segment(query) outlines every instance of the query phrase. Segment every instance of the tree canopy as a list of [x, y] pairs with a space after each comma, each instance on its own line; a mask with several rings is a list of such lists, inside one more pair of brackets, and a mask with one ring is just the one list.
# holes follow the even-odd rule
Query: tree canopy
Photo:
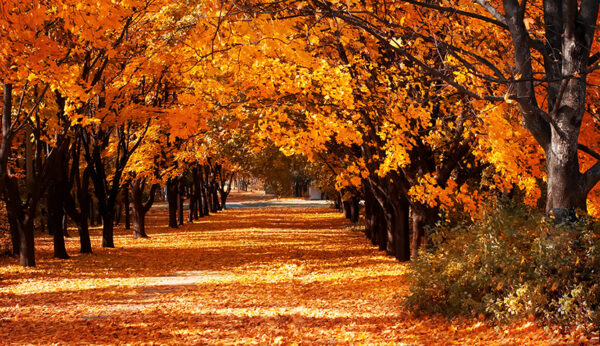
[[76, 191], [91, 192], [104, 221], [104, 246], [113, 246], [111, 229], [123, 191], [135, 182], [147, 187], [176, 184], [183, 195], [196, 191], [187, 185], [196, 177], [226, 196], [225, 182], [237, 171], [264, 175], [287, 169], [288, 182], [314, 179], [338, 201], [365, 199], [374, 223], [387, 225], [374, 237], [390, 254], [407, 261], [426, 242], [424, 229], [463, 212], [474, 221], [486, 212], [485, 201], [507, 194], [555, 215], [600, 212], [598, 135], [597, 98], [597, 1], [529, 1], [447, 0], [435, 3], [410, 0], [237, 2], [136, 0], [125, 1], [101, 0], [91, 3], [66, 0], [48, 0], [33, 4], [10, 0], [0, 6], [0, 62], [3, 85], [2, 143], [0, 150], [0, 187], [13, 223], [22, 265], [33, 265], [33, 229], [40, 202], [50, 187], [72, 197], [65, 207], [77, 219], [86, 197]]

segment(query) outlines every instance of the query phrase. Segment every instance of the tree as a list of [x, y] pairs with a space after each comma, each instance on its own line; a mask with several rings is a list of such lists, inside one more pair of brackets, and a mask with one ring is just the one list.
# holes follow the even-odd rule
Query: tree
[[[526, 128], [545, 152], [548, 184], [546, 210], [586, 208], [586, 197], [600, 179], [600, 161], [581, 173], [578, 150], [599, 158], [597, 154], [578, 142], [586, 107], [590, 76], [595, 70], [596, 55], [591, 54], [598, 12], [598, 1], [555, 1], [533, 2], [510, 0], [502, 2], [503, 14], [496, 2], [474, 1], [478, 6], [459, 1], [441, 5], [409, 0], [399, 7], [408, 15], [394, 13], [382, 19], [373, 11], [353, 12], [343, 4], [333, 4], [317, 1], [312, 4], [326, 13], [366, 32], [382, 44], [392, 47], [397, 54], [405, 57], [423, 71], [454, 86], [458, 92], [473, 99], [495, 101], [514, 100], [519, 107]], [[453, 64], [471, 77], [465, 79], [462, 74], [451, 75], [431, 64], [425, 56], [419, 54], [419, 49], [412, 49], [417, 45], [430, 45], [449, 49], [454, 57]], [[501, 67], [505, 52], [512, 52], [514, 59], [513, 69]], [[418, 27], [415, 18], [424, 19], [432, 18], [432, 11], [440, 20]], [[449, 34], [447, 30], [456, 25], [470, 28], [459, 33]], [[475, 49], [468, 47], [470, 41], [484, 42]], [[502, 39], [485, 42], [491, 35], [497, 35]], [[497, 95], [505, 87], [506, 98]], [[403, 17], [414, 17], [405, 23]], [[490, 94], [490, 85], [497, 91]], [[403, 40], [410, 42], [402, 45]]]

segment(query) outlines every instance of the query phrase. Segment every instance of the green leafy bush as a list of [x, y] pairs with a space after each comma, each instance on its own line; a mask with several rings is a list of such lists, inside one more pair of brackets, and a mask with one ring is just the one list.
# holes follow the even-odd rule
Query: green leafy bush
[[463, 223], [453, 227], [439, 225], [431, 235], [433, 245], [410, 264], [409, 279], [412, 283], [411, 292], [405, 303], [415, 311], [435, 312], [451, 315], [463, 314], [470, 315], [484, 314], [500, 320], [527, 318], [533, 316], [562, 324], [599, 325], [600, 281], [600, 224], [586, 218], [580, 218], [577, 222], [557, 226], [543, 216], [521, 205], [503, 205], [476, 223]]

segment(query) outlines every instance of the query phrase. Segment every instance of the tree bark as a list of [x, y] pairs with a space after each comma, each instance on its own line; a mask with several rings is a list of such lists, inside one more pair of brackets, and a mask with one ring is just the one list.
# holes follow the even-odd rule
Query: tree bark
[[90, 201], [91, 199], [89, 195], [89, 171], [84, 170], [83, 176], [80, 183], [78, 186], [77, 194], [78, 196], [80, 212], [80, 220], [78, 223], [78, 229], [80, 241], [80, 253], [92, 253], [92, 250], [89, 232], [88, 221], [90, 211], [88, 209], [91, 203]]
[[425, 234], [426, 229], [434, 226], [437, 219], [437, 209], [426, 206], [419, 203], [412, 204], [411, 213], [411, 227], [412, 231], [411, 248], [411, 257], [416, 258], [421, 247], [427, 246], [427, 241]]
[[14, 217], [8, 210], [6, 207], [7, 211], [7, 217], [8, 219], [11, 236], [12, 248], [12, 256], [16, 257], [19, 256], [20, 250], [20, 235], [17, 224], [16, 225], [17, 221]]
[[210, 214], [209, 209], [208, 194], [206, 185], [203, 185], [201, 192], [202, 198], [201, 196], [202, 202], [203, 212], [203, 216], [209, 216]]
[[171, 228], [178, 228], [177, 219], [177, 210], [178, 198], [177, 194], [178, 190], [177, 183], [177, 179], [173, 178], [167, 181], [167, 195], [168, 209], [169, 221], [168, 226]]
[[380, 182], [376, 182], [369, 178], [369, 181], [373, 192], [382, 209], [385, 222], [385, 236], [386, 252], [400, 261], [410, 261], [410, 233], [409, 224], [410, 204], [405, 194], [401, 193], [402, 188], [399, 184], [402, 177], [395, 173], [392, 177], [388, 177]]
[[[79, 220], [76, 220], [77, 223], [80, 241], [80, 253], [92, 253], [92, 250], [89, 232], [88, 220], [90, 217], [90, 206], [93, 205], [91, 199], [89, 192], [89, 181], [90, 177], [89, 170], [85, 169], [81, 177], [79, 177], [79, 172], [76, 172], [76, 177], [75, 175], [77, 190], [77, 196], [79, 204]], [[78, 164], [76, 170], [79, 171]]]
[[90, 205], [89, 210], [89, 218], [90, 224], [91, 226], [95, 226], [96, 222], [96, 211], [94, 207], [94, 203], [93, 198], [90, 197], [89, 202]]
[[189, 186], [189, 202], [188, 219], [188, 223], [193, 223], [194, 220], [197, 219], [197, 194], [194, 181], [193, 172], [192, 173], [192, 181], [190, 185]]
[[342, 201], [342, 206], [344, 217], [348, 219], [351, 219], [351, 201], [349, 200], [346, 200]]
[[145, 214], [143, 202], [143, 190], [145, 183], [143, 180], [135, 180], [131, 182], [132, 207], [133, 215], [133, 238], [135, 239], [148, 237], [145, 230]]
[[102, 247], [110, 248], [114, 248], [114, 208], [111, 208], [111, 210], [107, 210], [101, 211], [103, 224], [102, 241]]
[[350, 220], [352, 223], [356, 223], [359, 221], [360, 213], [360, 198], [356, 196], [353, 196], [350, 201]]
[[178, 211], [179, 225], [184, 225], [184, 212], [185, 190], [185, 182], [183, 177], [178, 178], [178, 187], [179, 185], [178, 194], [178, 204], [177, 202]]
[[34, 267], [35, 265], [34, 235], [33, 221], [30, 217], [26, 216], [26, 218], [23, 222], [19, 222], [18, 224], [20, 243], [20, 265], [24, 267]]
[[54, 257], [65, 259], [69, 258], [68, 254], [67, 254], [64, 240], [63, 227], [64, 208], [63, 203], [64, 198], [63, 191], [62, 182], [54, 181], [49, 188], [47, 196], [48, 206], [47, 204], [48, 211], [47, 224], [49, 231], [51, 231], [53, 235], [53, 239]]
[[550, 0], [544, 1], [545, 40], [545, 68], [548, 80], [548, 113], [544, 114], [538, 107], [533, 82], [533, 73], [529, 34], [524, 24], [524, 9], [517, 0], [503, 0], [505, 15], [512, 41], [516, 71], [522, 76], [520, 81], [515, 83], [518, 102], [524, 119], [524, 124], [545, 152], [548, 177], [548, 185], [546, 211], [566, 216], [568, 210], [585, 209], [587, 195], [600, 179], [600, 161], [581, 175], [578, 159], [578, 138], [586, 105], [587, 71], [591, 47], [596, 28], [599, 4], [597, 0], [583, 1], [561, 1]]
[[134, 180], [131, 184], [131, 188], [133, 211], [133, 236], [135, 239], [140, 238], [149, 238], [145, 230], [145, 215], [153, 205], [156, 192], [160, 186], [157, 184], [153, 184], [150, 189], [147, 201], [143, 202], [143, 193], [145, 184], [145, 180]]
[[7, 178], [4, 191], [6, 204], [9, 215], [14, 215], [14, 224], [18, 233], [19, 243], [19, 251], [20, 265], [26, 267], [31, 267], [35, 266], [34, 229], [33, 224], [32, 210], [31, 208], [36, 206], [34, 205], [24, 210], [19, 192], [17, 183], [15, 178]]
[[220, 210], [220, 206], [216, 183], [217, 182], [213, 181], [210, 184], [210, 196], [211, 208], [211, 212], [216, 213]]
[[386, 245], [386, 252], [400, 261], [410, 261], [409, 221], [409, 202], [401, 198], [397, 198], [385, 204], [388, 206], [384, 208], [384, 213], [387, 225], [386, 226], [387, 236]]
[[123, 200], [125, 211], [125, 227], [126, 231], [131, 229], [130, 220], [130, 207], [129, 188], [129, 184], [126, 184], [124, 188], [123, 196], [124, 200]]

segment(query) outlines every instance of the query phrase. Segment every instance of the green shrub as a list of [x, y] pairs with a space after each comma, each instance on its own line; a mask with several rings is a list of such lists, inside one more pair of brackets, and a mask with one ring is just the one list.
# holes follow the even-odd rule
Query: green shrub
[[567, 325], [599, 325], [600, 279], [600, 224], [582, 216], [575, 224], [556, 226], [542, 215], [520, 205], [502, 205], [478, 222], [469, 224], [465, 223], [452, 227], [441, 225], [433, 230], [431, 247], [410, 264], [411, 293], [405, 302], [414, 311], [436, 312], [448, 315], [473, 315], [484, 314], [500, 320], [505, 320], [535, 317]]

